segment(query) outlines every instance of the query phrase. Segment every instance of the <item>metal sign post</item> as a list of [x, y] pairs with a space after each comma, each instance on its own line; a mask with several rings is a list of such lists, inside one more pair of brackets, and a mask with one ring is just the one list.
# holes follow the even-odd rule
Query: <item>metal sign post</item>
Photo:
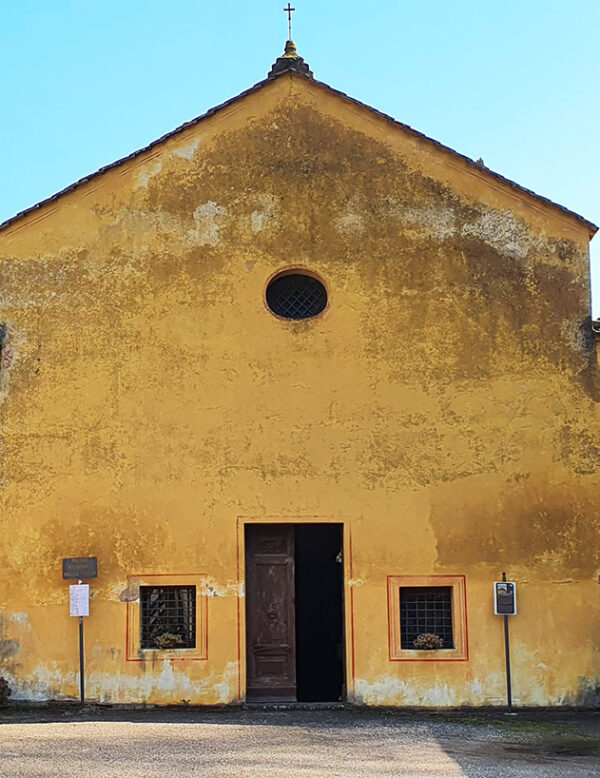
[[78, 583], [70, 586], [70, 615], [79, 618], [79, 652], [80, 674], [80, 701], [82, 708], [85, 703], [84, 645], [83, 616], [89, 616], [89, 584], [84, 584], [82, 578], [97, 578], [97, 558], [76, 558], [63, 560], [63, 579], [70, 580], [76, 579]]
[[80, 674], [80, 696], [81, 706], [85, 705], [85, 685], [84, 662], [84, 648], [83, 615], [89, 615], [89, 585], [84, 585], [80, 579], [78, 584], [70, 586], [71, 602], [71, 615], [79, 617], [79, 652]]
[[[504, 614], [505, 654], [506, 675], [507, 695], [507, 703], [508, 711], [512, 712], [512, 692], [511, 673], [510, 650], [509, 627], [508, 615]], [[505, 581], [505, 575], [503, 579]]]
[[516, 615], [517, 611], [516, 604], [516, 583], [507, 581], [505, 571], [502, 574], [502, 582], [494, 582], [494, 602], [495, 606], [494, 611], [496, 615], [502, 615], [504, 619], [505, 655], [507, 698], [508, 713], [512, 712], [512, 693], [511, 670], [509, 628], [509, 616]]
[[84, 662], [84, 644], [83, 621], [83, 617], [79, 615], [79, 649], [80, 671], [80, 701], [82, 708], [85, 704], [85, 685]]

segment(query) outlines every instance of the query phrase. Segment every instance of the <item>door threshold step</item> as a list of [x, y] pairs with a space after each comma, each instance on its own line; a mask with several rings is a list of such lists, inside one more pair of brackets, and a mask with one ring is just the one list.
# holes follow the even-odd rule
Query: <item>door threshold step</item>
[[349, 706], [343, 702], [283, 702], [273, 701], [271, 702], [248, 702], [242, 703], [242, 709], [247, 710], [260, 710], [271, 711], [275, 710], [282, 711], [295, 711], [342, 710]]

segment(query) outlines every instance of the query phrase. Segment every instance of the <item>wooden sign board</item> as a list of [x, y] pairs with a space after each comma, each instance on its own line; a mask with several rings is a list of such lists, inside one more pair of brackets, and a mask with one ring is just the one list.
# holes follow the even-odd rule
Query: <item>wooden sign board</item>
[[63, 559], [63, 579], [68, 580], [87, 580], [97, 578], [97, 557], [80, 557], [78, 558], [67, 558]]

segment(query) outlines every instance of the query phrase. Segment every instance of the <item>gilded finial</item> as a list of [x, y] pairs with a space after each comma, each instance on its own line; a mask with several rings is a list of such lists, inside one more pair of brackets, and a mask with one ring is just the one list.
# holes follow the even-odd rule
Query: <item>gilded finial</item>
[[268, 74], [268, 78], [272, 79], [283, 73], [294, 72], [305, 76], [311, 79], [313, 78], [313, 74], [308, 65], [298, 53], [296, 45], [292, 39], [292, 34], [291, 15], [295, 10], [288, 1], [287, 7], [283, 9], [288, 16], [288, 38], [286, 42], [282, 56], [278, 57]]
[[297, 49], [296, 45], [292, 40], [288, 40], [285, 44], [283, 58], [291, 58], [295, 59], [298, 58]]

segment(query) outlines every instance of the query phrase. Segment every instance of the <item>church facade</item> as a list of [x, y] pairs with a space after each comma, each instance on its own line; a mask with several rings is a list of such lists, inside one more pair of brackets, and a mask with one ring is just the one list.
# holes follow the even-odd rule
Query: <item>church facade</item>
[[517, 587], [517, 614], [510, 617], [513, 702], [521, 706], [596, 705], [600, 698], [600, 506], [600, 432], [598, 363], [590, 320], [589, 244], [594, 224], [316, 80], [289, 42], [266, 81], [0, 226], [0, 420], [2, 433], [0, 499], [0, 671], [18, 700], [74, 699], [79, 695], [77, 619], [69, 615], [69, 584], [62, 576], [63, 558], [96, 557], [99, 574], [90, 583], [90, 615], [84, 618], [87, 698], [101, 702], [216, 705], [255, 701], [339, 701], [370, 705], [432, 707], [506, 704], [504, 622], [494, 611], [494, 583], [505, 574]]

